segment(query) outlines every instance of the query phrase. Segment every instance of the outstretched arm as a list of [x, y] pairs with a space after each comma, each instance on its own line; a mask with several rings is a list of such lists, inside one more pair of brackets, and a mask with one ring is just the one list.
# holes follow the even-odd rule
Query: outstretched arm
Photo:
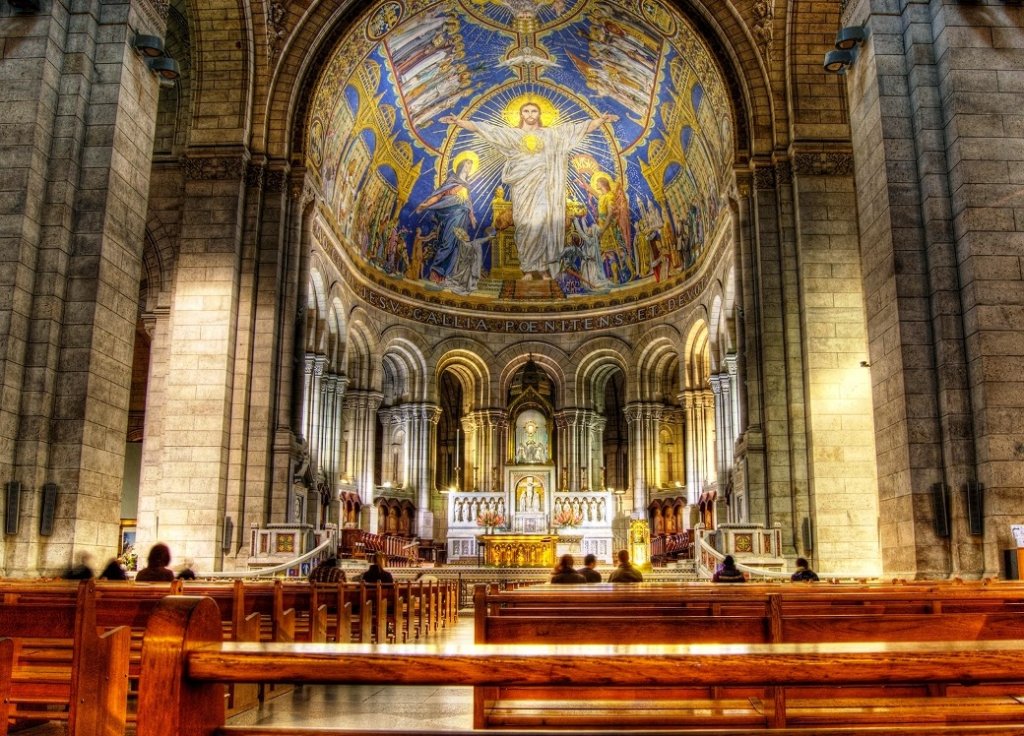
[[619, 116], [614, 114], [605, 114], [593, 119], [588, 123], [587, 132], [588, 134], [595, 131], [604, 124], [616, 122], [619, 118]]
[[440, 118], [440, 121], [448, 125], [454, 125], [471, 132], [477, 132], [478, 130], [476, 124], [471, 121], [459, 118], [453, 115], [447, 115]]

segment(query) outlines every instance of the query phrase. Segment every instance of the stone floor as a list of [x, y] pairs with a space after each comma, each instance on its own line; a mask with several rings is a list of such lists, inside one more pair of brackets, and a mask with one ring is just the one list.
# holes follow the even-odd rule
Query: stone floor
[[[258, 709], [238, 715], [229, 721], [233, 725], [322, 728], [344, 726], [351, 729], [377, 729], [401, 732], [412, 729], [467, 730], [472, 728], [472, 689], [468, 687], [400, 686], [341, 686], [307, 685], [265, 703]], [[473, 643], [473, 618], [471, 610], [463, 611], [455, 627], [440, 632], [430, 643]]]

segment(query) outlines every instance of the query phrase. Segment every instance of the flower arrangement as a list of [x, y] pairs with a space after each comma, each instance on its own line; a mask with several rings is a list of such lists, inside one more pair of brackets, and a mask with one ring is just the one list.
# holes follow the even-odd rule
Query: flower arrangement
[[476, 522], [478, 526], [483, 527], [491, 528], [500, 526], [504, 524], [504, 516], [500, 513], [492, 511], [481, 511], [477, 517]]
[[582, 514], [573, 511], [567, 508], [564, 508], [556, 513], [553, 519], [555, 525], [559, 527], [575, 527], [580, 525], [583, 521]]
[[127, 570], [132, 571], [137, 569], [138, 556], [133, 544], [127, 544], [119, 557], [117, 558], [119, 563], [124, 566]]

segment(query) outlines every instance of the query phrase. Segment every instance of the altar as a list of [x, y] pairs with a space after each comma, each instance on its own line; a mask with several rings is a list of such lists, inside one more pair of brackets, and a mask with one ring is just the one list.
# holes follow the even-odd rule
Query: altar
[[554, 568], [556, 556], [557, 535], [543, 534], [486, 534], [477, 536], [477, 542], [483, 551], [484, 565], [507, 568], [521, 567]]

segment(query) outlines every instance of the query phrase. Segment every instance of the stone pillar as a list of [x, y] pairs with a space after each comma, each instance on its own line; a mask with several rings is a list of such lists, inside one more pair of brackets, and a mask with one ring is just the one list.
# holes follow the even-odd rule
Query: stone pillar
[[711, 377], [710, 381], [713, 394], [715, 423], [716, 430], [715, 437], [715, 451], [717, 471], [717, 481], [721, 494], [725, 488], [728, 470], [731, 464], [729, 455], [730, 435], [730, 414], [729, 377], [727, 373], [719, 373]]
[[587, 486], [592, 490], [605, 490], [607, 486], [606, 468], [604, 467], [603, 446], [603, 435], [607, 421], [603, 416], [591, 411], [586, 411], [585, 416], [588, 463], [590, 470], [590, 481]]
[[703, 417], [704, 457], [705, 474], [703, 480], [704, 484], [717, 480], [718, 467], [717, 450], [717, 430], [715, 408], [715, 397], [713, 391], [709, 388], [703, 391], [700, 396]]
[[405, 486], [416, 492], [417, 534], [420, 538], [431, 539], [434, 535], [434, 518], [431, 502], [431, 492], [434, 475], [434, 467], [431, 461], [432, 431], [441, 415], [441, 408], [435, 404], [422, 402], [405, 404], [395, 410], [401, 414], [406, 434], [404, 465]]
[[467, 421], [472, 422], [474, 435], [474, 449], [477, 489], [493, 493], [501, 489], [501, 475], [504, 465], [503, 430], [508, 421], [503, 410], [485, 409], [470, 413], [463, 420], [464, 429]]
[[[18, 533], [0, 539], [0, 569], [8, 575], [51, 574], [63, 569], [80, 549], [104, 559], [116, 552], [130, 381], [158, 92], [158, 83], [130, 42], [135, 31], [161, 35], [166, 21], [155, 5], [144, 1], [130, 4], [49, 2], [42, 13], [19, 15], [6, 3], [0, 10], [0, 40], [4, 81], [0, 86], [0, 128], [3, 132], [4, 167], [0, 191], [0, 294], [0, 388], [6, 398], [0, 411], [0, 462], [3, 480], [21, 483]], [[38, 536], [42, 486], [50, 481], [59, 487], [53, 535]]]
[[[346, 426], [349, 431], [349, 438], [351, 459], [350, 476], [360, 497], [364, 509], [372, 509], [375, 486], [374, 469], [375, 447], [375, 429], [377, 418], [377, 410], [383, 398], [381, 393], [362, 389], [354, 389], [347, 392], [345, 401]], [[363, 528], [372, 531], [376, 529], [376, 524]]]
[[685, 481], [688, 505], [693, 505], [697, 503], [700, 493], [700, 471], [698, 447], [697, 415], [695, 397], [692, 390], [687, 390], [680, 393], [678, 398], [683, 408], [685, 438], [684, 442], [685, 470]]
[[656, 487], [658, 459], [657, 445], [659, 432], [659, 423], [664, 406], [651, 402], [635, 402], [625, 405], [625, 415], [629, 431], [633, 484], [633, 517], [646, 519], [649, 491]]
[[[1018, 38], [1024, 10], [1014, 5], [940, 2], [887, 4], [874, 0], [849, 1], [840, 24], [866, 26], [870, 32], [845, 80], [856, 165], [854, 176], [866, 303], [880, 507], [882, 559], [886, 574], [915, 577], [1000, 575], [1000, 549], [1013, 545], [1008, 526], [1020, 520], [1021, 463], [1017, 448], [1024, 392], [1016, 365], [1022, 352], [1021, 333], [1006, 316], [1024, 308], [1019, 243], [1022, 230], [1020, 190], [1015, 183], [1019, 134], [1004, 123], [1019, 116], [1020, 96], [1005, 86], [1023, 60]], [[973, 535], [967, 518], [966, 489], [975, 480], [986, 486], [982, 534]], [[949, 488], [949, 526], [940, 521], [933, 491]]]

